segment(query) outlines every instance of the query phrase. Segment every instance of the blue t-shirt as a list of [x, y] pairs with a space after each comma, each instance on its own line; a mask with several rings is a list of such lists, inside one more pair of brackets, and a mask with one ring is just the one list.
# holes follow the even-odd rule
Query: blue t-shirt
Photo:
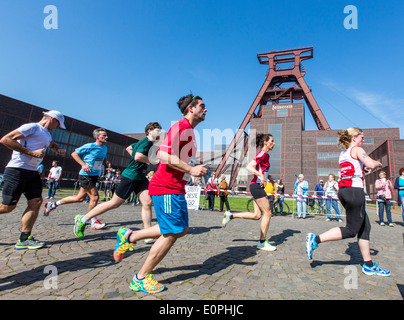
[[79, 175], [99, 176], [101, 170], [103, 162], [107, 157], [107, 147], [104, 145], [100, 145], [94, 142], [92, 143], [88, 143], [80, 147], [75, 150], [77, 153], [86, 164], [90, 165], [91, 172], [89, 174], [82, 169], [80, 170]]
[[322, 186], [319, 184], [317, 184], [315, 188], [315, 192], [316, 191], [318, 196], [323, 196], [324, 194], [324, 190], [323, 186]]

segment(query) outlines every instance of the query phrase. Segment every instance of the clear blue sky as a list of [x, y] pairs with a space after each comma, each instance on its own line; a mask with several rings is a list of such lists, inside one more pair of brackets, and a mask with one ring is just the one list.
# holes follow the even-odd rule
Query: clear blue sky
[[[142, 132], [148, 122], [158, 120], [167, 131], [172, 122], [181, 118], [176, 103], [179, 97], [191, 92], [202, 96], [208, 109], [206, 120], [197, 129], [202, 133], [203, 129], [236, 130], [256, 96], [265, 78], [266, 66], [259, 64], [256, 55], [260, 52], [303, 46], [314, 46], [314, 58], [304, 63], [307, 73], [305, 78], [332, 129], [340, 129], [355, 125], [364, 128], [400, 127], [401, 137], [404, 137], [403, 105], [401, 75], [403, 71], [404, 1], [353, 1], [349, 0], [313, 1], [170, 0], [34, 0], [0, 0], [0, 93], [48, 109], [58, 109], [66, 115], [121, 133]], [[358, 8], [358, 30], [344, 29], [344, 7], [352, 4]], [[47, 15], [43, 12], [46, 5], [55, 5], [58, 10], [58, 30], [46, 30], [42, 23]], [[307, 109], [306, 116], [306, 130], [317, 129]]]

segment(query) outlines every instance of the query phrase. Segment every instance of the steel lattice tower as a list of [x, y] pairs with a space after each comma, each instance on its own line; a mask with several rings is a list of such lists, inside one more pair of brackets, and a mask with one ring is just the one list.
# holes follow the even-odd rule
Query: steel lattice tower
[[[305, 47], [292, 49], [274, 51], [263, 53], [257, 55], [260, 64], [265, 64], [269, 66], [266, 74], [266, 78], [263, 84], [246, 115], [216, 170], [217, 177], [231, 166], [230, 187], [233, 187], [236, 178], [242, 163], [248, 151], [248, 136], [246, 129], [252, 118], [261, 118], [263, 106], [270, 104], [277, 104], [284, 100], [292, 103], [296, 100], [300, 100], [304, 99], [319, 130], [331, 130], [310, 89], [304, 79], [305, 71], [302, 61], [313, 58], [313, 47]], [[240, 158], [228, 164], [228, 160], [237, 147], [242, 141], [244, 145]]]

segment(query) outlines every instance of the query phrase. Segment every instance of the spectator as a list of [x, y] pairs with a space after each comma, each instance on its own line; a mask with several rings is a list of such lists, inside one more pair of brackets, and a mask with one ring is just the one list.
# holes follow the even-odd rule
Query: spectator
[[316, 185], [315, 190], [315, 195], [319, 197], [320, 198], [317, 198], [318, 203], [321, 209], [322, 208], [323, 208], [324, 199], [322, 198], [324, 195], [324, 182], [321, 178], [319, 181], [319, 184]]
[[404, 167], [401, 167], [399, 171], [399, 178], [398, 176], [395, 180], [394, 188], [398, 190], [398, 200], [402, 210], [403, 227], [404, 225]]
[[380, 171], [379, 176], [380, 179], [376, 180], [375, 185], [377, 192], [377, 198], [379, 209], [379, 215], [380, 225], [383, 226], [385, 225], [384, 220], [384, 207], [386, 210], [387, 222], [390, 227], [393, 227], [391, 213], [391, 203], [393, 190], [393, 186], [390, 180], [386, 179], [386, 171]]
[[277, 190], [277, 188], [276, 183], [271, 176], [268, 176], [267, 183], [265, 187], [265, 191], [269, 200], [271, 212], [273, 213], [275, 211], [273, 210], [275, 197], [274, 193], [275, 194]]
[[206, 196], [208, 200], [208, 210], [214, 211], [214, 205], [217, 183], [216, 174], [217, 173], [213, 172], [211, 178], [209, 178], [206, 187]]
[[224, 203], [226, 206], [226, 210], [230, 212], [230, 208], [227, 197], [228, 195], [228, 184], [227, 184], [225, 175], [222, 174], [220, 178], [220, 182], [218, 186], [219, 188], [220, 205], [220, 209], [219, 212], [223, 212]]
[[111, 192], [113, 179], [115, 175], [115, 170], [111, 167], [107, 167], [104, 182], [104, 201], [106, 201], [106, 199], [110, 199], [112, 197]]
[[150, 181], [153, 176], [155, 172], [154, 171], [150, 171], [147, 175], [148, 176], [146, 176], [149, 181]]
[[195, 186], [201, 186], [202, 188], [203, 184], [201, 178], [197, 177], [199, 178], [196, 179]]
[[47, 199], [53, 199], [55, 195], [56, 191], [58, 187], [62, 172], [62, 168], [59, 166], [59, 162], [55, 160], [53, 161], [52, 162], [52, 166], [50, 170], [47, 178], [48, 182], [48, 195]]
[[43, 163], [39, 164], [37, 169], [40, 176], [42, 176], [42, 173], [44, 169], [44, 165], [42, 164]]
[[279, 214], [282, 215], [283, 213], [283, 207], [284, 195], [285, 191], [283, 182], [280, 178], [277, 183], [277, 191], [279, 199]]
[[331, 221], [331, 204], [334, 209], [337, 217], [338, 222], [342, 222], [342, 221], [339, 210], [338, 205], [337, 193], [339, 188], [338, 186], [338, 182], [335, 181], [335, 175], [333, 174], [329, 174], [328, 176], [328, 180], [325, 185], [324, 187], [326, 199], [327, 217], [326, 221]]
[[304, 180], [304, 176], [303, 174], [299, 174], [298, 178], [295, 183], [294, 187], [295, 191], [295, 194], [298, 195], [296, 201], [298, 217], [299, 218], [303, 217], [304, 220], [306, 217], [306, 198], [303, 196], [307, 196], [309, 187], [308, 182]]

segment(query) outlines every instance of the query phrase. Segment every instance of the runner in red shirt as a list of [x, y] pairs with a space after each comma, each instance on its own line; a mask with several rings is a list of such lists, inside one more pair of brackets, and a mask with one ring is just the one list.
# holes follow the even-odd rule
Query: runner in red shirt
[[147, 238], [153, 238], [157, 239], [151, 248], [148, 256], [142, 267], [132, 280], [129, 288], [135, 291], [143, 291], [147, 293], [156, 293], [164, 290], [165, 286], [159, 283], [152, 277], [151, 272], [166, 255], [177, 239], [185, 235], [188, 231], [188, 218], [187, 203], [185, 199], [185, 185], [188, 180], [187, 174], [196, 177], [207, 175], [207, 168], [203, 165], [195, 165], [196, 145], [193, 129], [204, 120], [207, 111], [202, 98], [191, 94], [181, 98], [177, 104], [185, 117], [173, 125], [168, 132], [158, 151], [157, 155], [161, 162], [149, 185], [149, 193], [152, 197], [158, 224], [146, 229], [135, 231], [124, 228], [120, 228], [117, 234], [117, 244], [113, 254], [116, 262], [122, 261], [124, 253], [138, 241]]
[[258, 134], [256, 138], [256, 146], [260, 148], [260, 150], [257, 154], [254, 160], [253, 160], [247, 165], [246, 169], [254, 175], [250, 185], [250, 191], [254, 199], [254, 212], [248, 212], [232, 213], [228, 211], [225, 212], [222, 222], [222, 227], [224, 227], [233, 219], [239, 218], [240, 219], [245, 219], [260, 220], [262, 213], [263, 215], [260, 226], [260, 237], [256, 248], [268, 251], [275, 251], [276, 247], [270, 244], [266, 238], [272, 214], [265, 190], [266, 180], [268, 175], [268, 171], [270, 167], [269, 158], [270, 158], [268, 153], [276, 145], [271, 134]]

